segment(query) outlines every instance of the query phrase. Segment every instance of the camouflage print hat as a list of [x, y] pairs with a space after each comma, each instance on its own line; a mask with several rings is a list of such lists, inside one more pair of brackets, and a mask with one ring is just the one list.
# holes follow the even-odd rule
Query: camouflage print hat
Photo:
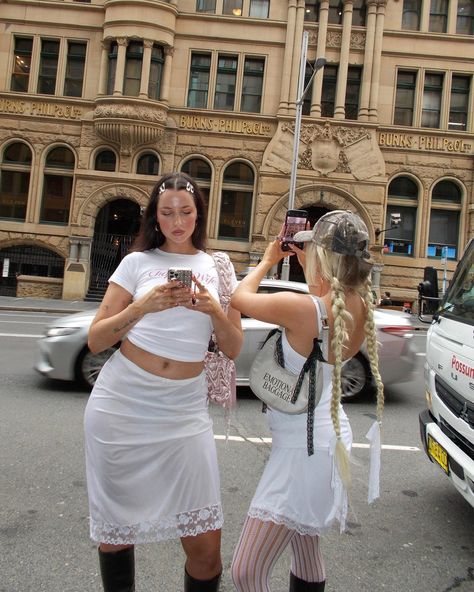
[[344, 255], [351, 255], [370, 263], [370, 254], [368, 250], [369, 240], [369, 236], [367, 228], [362, 219], [356, 214], [347, 210], [334, 210], [323, 215], [315, 224], [312, 230], [301, 231], [295, 234], [294, 238], [295, 242], [309, 242], [311, 241], [325, 249]]

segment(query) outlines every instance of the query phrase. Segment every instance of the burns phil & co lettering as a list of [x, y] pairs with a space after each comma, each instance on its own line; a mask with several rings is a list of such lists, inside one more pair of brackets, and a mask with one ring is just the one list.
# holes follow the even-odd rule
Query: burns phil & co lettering
[[72, 105], [67, 105], [55, 103], [39, 102], [33, 102], [14, 99], [0, 99], [0, 113], [27, 115], [33, 116], [48, 117], [70, 119], [79, 119], [82, 115], [82, 109]]
[[379, 132], [379, 146], [423, 150], [452, 152], [463, 153], [470, 153], [472, 149], [471, 143], [458, 139], [437, 137], [439, 136], [412, 135], [403, 133], [383, 132]]
[[179, 120], [181, 129], [208, 131], [212, 131], [220, 133], [232, 133], [263, 136], [270, 134], [271, 130], [271, 126], [265, 123], [256, 121], [249, 121], [237, 119], [222, 119], [199, 116], [182, 115]]

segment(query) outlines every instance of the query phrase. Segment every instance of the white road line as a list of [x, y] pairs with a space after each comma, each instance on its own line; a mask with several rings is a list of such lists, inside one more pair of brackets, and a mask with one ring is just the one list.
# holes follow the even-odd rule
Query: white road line
[[0, 337], [11, 337], [30, 338], [39, 338], [43, 336], [42, 334], [29, 334], [11, 333], [0, 333]]
[[[233, 436], [229, 436], [227, 441], [236, 442], [249, 442], [257, 444], [271, 444], [273, 438], [265, 437], [251, 437]], [[389, 445], [382, 445], [382, 449], [387, 450], [406, 451], [413, 452], [417, 452], [421, 450], [417, 447], [413, 446]], [[353, 448], [369, 449], [369, 444], [361, 443], [353, 443]], [[227, 436], [223, 435], [215, 434], [214, 437], [215, 440], [225, 440]]]
[[45, 325], [45, 322], [37, 321], [26, 320], [22, 321], [2, 320], [0, 320], [0, 323], [13, 324], [26, 324], [30, 325], [32, 324]]

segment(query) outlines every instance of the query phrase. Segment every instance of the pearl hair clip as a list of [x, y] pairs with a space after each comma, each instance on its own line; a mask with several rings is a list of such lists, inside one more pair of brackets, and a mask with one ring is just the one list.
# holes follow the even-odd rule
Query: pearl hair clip
[[160, 195], [166, 190], [165, 183], [162, 183], [159, 188], [158, 193]]
[[194, 188], [190, 182], [187, 182], [186, 187], [186, 191], [194, 195]]

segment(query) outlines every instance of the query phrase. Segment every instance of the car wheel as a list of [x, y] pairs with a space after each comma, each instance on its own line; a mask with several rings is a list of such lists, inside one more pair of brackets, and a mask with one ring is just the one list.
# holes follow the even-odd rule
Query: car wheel
[[89, 390], [91, 390], [95, 383], [98, 375], [103, 366], [106, 362], [116, 350], [118, 348], [112, 347], [107, 349], [97, 354], [93, 354], [88, 347], [85, 347], [79, 356], [76, 366], [76, 377], [79, 384]]
[[371, 374], [369, 365], [364, 356], [360, 353], [359, 353], [343, 365], [341, 378], [342, 386], [342, 398], [344, 402], [353, 401], [367, 394], [371, 381]]

